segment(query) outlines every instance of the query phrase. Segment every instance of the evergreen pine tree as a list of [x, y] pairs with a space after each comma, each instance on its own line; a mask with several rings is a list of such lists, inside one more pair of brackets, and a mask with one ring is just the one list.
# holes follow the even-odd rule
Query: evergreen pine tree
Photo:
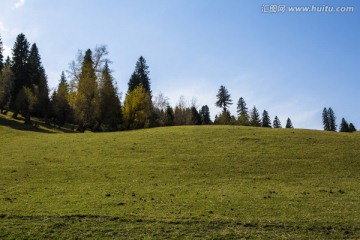
[[165, 113], [165, 118], [164, 125], [167, 126], [173, 126], [174, 124], [174, 113], [173, 108], [169, 105], [167, 105]]
[[4, 66], [10, 66], [11, 68], [11, 60], [9, 56], [8, 55], [5, 61]]
[[[12, 106], [14, 110], [14, 116], [16, 119], [19, 109], [19, 103], [22, 102], [18, 99], [18, 95], [23, 87], [31, 88], [31, 84], [29, 74], [28, 68], [29, 48], [30, 45], [23, 33], [20, 33], [17, 37], [12, 50], [12, 64], [11, 69], [14, 75], [14, 83], [11, 96], [12, 98]], [[24, 99], [24, 93], [21, 99]]]
[[4, 66], [4, 62], [3, 51], [3, 45], [1, 37], [1, 34], [0, 37], [0, 74]]
[[201, 123], [201, 117], [195, 106], [192, 106], [191, 108], [192, 124], [195, 125], [200, 125]]
[[323, 127], [325, 131], [330, 131], [330, 127], [329, 116], [328, 111], [326, 107], [324, 107], [322, 115], [323, 123]]
[[271, 121], [268, 113], [265, 109], [262, 114], [262, 125], [260, 126], [265, 127], [271, 128]]
[[357, 130], [353, 124], [354, 123], [350, 123], [349, 126], [349, 132], [353, 132], [357, 131]]
[[56, 91], [54, 91], [52, 98], [51, 105], [53, 112], [56, 124], [61, 127], [65, 124], [69, 117], [71, 109], [70, 110], [70, 105], [68, 101], [69, 91], [69, 86], [66, 80], [66, 78], [64, 72], [62, 72], [60, 81]]
[[249, 124], [249, 120], [248, 107], [247, 109], [245, 101], [241, 96], [240, 99], [238, 101], [237, 105], [238, 121], [240, 125], [244, 126], [248, 126]]
[[340, 132], [349, 132], [349, 126], [347, 122], [343, 117], [340, 125]]
[[337, 128], [336, 123], [336, 119], [335, 114], [331, 107], [328, 110], [328, 115], [329, 127], [329, 131], [336, 131]]
[[41, 59], [37, 45], [35, 43], [31, 45], [28, 61], [28, 65], [27, 69], [28, 69], [31, 88], [37, 97], [37, 102], [34, 108], [34, 114], [41, 117], [45, 117], [47, 122], [47, 117], [49, 109], [50, 103], [49, 94], [49, 90], [47, 81], [47, 77], [45, 71], [41, 62]]
[[43, 71], [44, 71], [41, 61], [41, 59], [37, 45], [35, 43], [31, 45], [31, 46], [28, 59], [28, 67], [30, 84], [33, 85], [39, 85], [42, 72]]
[[261, 126], [261, 122], [259, 113], [255, 105], [251, 111], [250, 116], [250, 126], [256, 127], [260, 127]]
[[96, 76], [92, 58], [92, 52], [89, 48], [85, 54], [81, 69], [81, 72], [79, 77], [78, 90], [75, 101], [75, 108], [76, 116], [78, 123], [78, 131], [83, 132], [88, 128], [92, 128], [95, 126], [96, 118], [98, 115], [98, 108], [99, 100], [97, 79]]
[[205, 125], [211, 124], [210, 114], [209, 107], [207, 105], [203, 105], [199, 113], [200, 115], [202, 124]]
[[102, 72], [101, 83], [99, 91], [100, 95], [100, 102], [99, 106], [100, 116], [100, 120], [103, 126], [103, 130], [107, 131], [108, 130], [113, 131], [111, 130], [116, 130], [121, 122], [121, 106], [120, 102], [114, 82], [107, 62], [106, 61], [104, 68]]
[[290, 118], [287, 119], [286, 128], [294, 128], [292, 123], [290, 119]]
[[130, 79], [128, 85], [128, 93], [132, 91], [141, 84], [145, 91], [151, 95], [150, 81], [149, 72], [149, 67], [146, 62], [145, 58], [144, 58], [141, 56], [138, 60], [135, 67], [135, 70]]
[[278, 117], [276, 115], [273, 122], [273, 127], [276, 128], [282, 128], [281, 122], [280, 121]]
[[218, 100], [217, 101], [215, 104], [217, 107], [223, 108], [223, 111], [224, 113], [227, 112], [227, 109], [229, 105], [233, 105], [232, 104], [231, 96], [226, 88], [222, 85], [219, 90], [217, 96], [216, 96]]

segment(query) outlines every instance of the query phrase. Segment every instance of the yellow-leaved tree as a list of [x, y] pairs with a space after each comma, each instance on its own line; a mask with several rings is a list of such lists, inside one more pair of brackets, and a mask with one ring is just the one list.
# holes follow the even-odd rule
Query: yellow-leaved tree
[[137, 129], [146, 127], [150, 125], [151, 108], [152, 104], [150, 95], [146, 91], [141, 83], [132, 91], [126, 94], [125, 102], [124, 106], [123, 115], [126, 126], [129, 129]]

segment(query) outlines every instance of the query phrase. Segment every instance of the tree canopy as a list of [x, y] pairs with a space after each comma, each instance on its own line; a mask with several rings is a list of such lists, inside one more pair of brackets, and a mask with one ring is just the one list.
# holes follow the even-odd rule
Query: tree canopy
[[141, 56], [136, 63], [135, 69], [128, 83], [128, 93], [132, 91], [141, 84], [145, 91], [151, 95], [150, 80], [149, 73], [149, 67], [146, 62], [145, 58]]
[[232, 104], [231, 96], [228, 91], [225, 87], [226, 86], [221, 85], [219, 90], [218, 91], [217, 98], [217, 102], [214, 104], [218, 107], [222, 108], [224, 113], [226, 112], [230, 104], [231, 106]]

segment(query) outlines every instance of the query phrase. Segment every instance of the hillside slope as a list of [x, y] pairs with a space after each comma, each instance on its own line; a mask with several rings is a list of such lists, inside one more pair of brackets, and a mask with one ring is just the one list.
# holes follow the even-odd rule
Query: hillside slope
[[200, 126], [159, 128], [125, 132], [72, 134], [23, 131], [6, 126], [0, 126], [0, 238], [105, 238], [239, 238], [360, 238], [360, 133], [346, 134], [319, 131], [284, 129], [270, 129], [228, 126]]

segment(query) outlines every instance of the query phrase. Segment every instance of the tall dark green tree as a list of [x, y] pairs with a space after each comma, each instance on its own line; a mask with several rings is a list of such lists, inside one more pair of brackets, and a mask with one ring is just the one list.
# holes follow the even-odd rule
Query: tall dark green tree
[[336, 121], [336, 117], [334, 112], [331, 107], [328, 109], [328, 113], [329, 129], [331, 131], [336, 131], [337, 129]]
[[99, 99], [97, 79], [93, 62], [92, 56], [92, 52], [89, 48], [85, 54], [81, 69], [81, 72], [79, 77], [78, 90], [76, 95], [75, 104], [75, 115], [77, 119], [78, 123], [77, 131], [84, 132], [88, 128], [92, 129], [95, 125], [97, 117], [99, 113]]
[[205, 106], [202, 106], [199, 112], [201, 119], [202, 124], [205, 125], [211, 124], [210, 111], [208, 106], [207, 105], [203, 105]]
[[41, 59], [38, 48], [35, 42], [31, 46], [28, 59], [28, 67], [30, 84], [40, 85], [40, 81], [41, 75], [44, 70], [43, 65], [42, 67]]
[[324, 107], [322, 114], [323, 127], [325, 131], [330, 131], [330, 125], [328, 111], [326, 107]]
[[174, 124], [174, 113], [173, 108], [169, 105], [167, 105], [165, 112], [165, 118], [164, 125], [167, 126], [173, 126]]
[[50, 104], [49, 93], [49, 89], [47, 81], [47, 77], [43, 66], [41, 62], [41, 59], [37, 45], [35, 43], [31, 45], [31, 47], [28, 62], [28, 70], [31, 87], [34, 93], [37, 97], [37, 102], [34, 108], [34, 114], [38, 116], [47, 118], [49, 110]]
[[248, 108], [246, 107], [246, 103], [244, 99], [241, 96], [240, 99], [238, 101], [237, 105], [238, 121], [240, 125], [244, 126], [248, 126], [249, 124], [249, 117]]
[[262, 127], [266, 127], [271, 128], [271, 121], [268, 113], [265, 109], [262, 114], [262, 120], [261, 125]]
[[323, 110], [322, 116], [323, 122], [323, 126], [325, 131], [336, 131], [337, 127], [336, 123], [336, 119], [335, 114], [331, 107], [327, 109], [326, 106]]
[[69, 118], [70, 112], [71, 111], [69, 101], [68, 103], [69, 91], [69, 86], [66, 79], [64, 72], [62, 72], [59, 84], [56, 91], [53, 92], [51, 104], [55, 122], [60, 127], [64, 125]]
[[201, 117], [198, 111], [195, 106], [192, 106], [191, 108], [192, 124], [195, 125], [200, 125], [201, 123]]
[[0, 36], [0, 73], [4, 66], [4, 62], [3, 49], [3, 45], [1, 35]]
[[231, 96], [228, 91], [225, 87], [226, 86], [221, 85], [219, 90], [218, 91], [217, 98], [217, 102], [215, 104], [216, 106], [221, 108], [223, 109], [223, 113], [226, 113], [229, 106], [232, 105], [232, 101]]
[[250, 126], [256, 127], [260, 127], [261, 126], [261, 122], [259, 113], [256, 107], [257, 106], [254, 106], [250, 113]]
[[15, 104], [15, 102], [21, 102], [17, 98], [22, 88], [25, 87], [31, 88], [31, 83], [29, 75], [28, 66], [29, 52], [30, 54], [29, 47], [30, 45], [23, 33], [22, 33], [17, 36], [16, 40], [12, 49], [12, 64], [11, 69], [14, 75], [14, 83], [11, 96], [12, 96], [12, 102], [13, 102], [12, 106], [14, 109], [14, 117], [17, 117], [19, 110], [19, 104]]
[[4, 66], [10, 66], [11, 67], [12, 66], [10, 57], [8, 55], [5, 61]]
[[357, 130], [352, 122], [351, 124], [350, 122], [349, 127], [349, 132], [353, 132], [357, 131]]
[[349, 125], [345, 119], [343, 117], [340, 125], [340, 132], [349, 132]]
[[119, 98], [116, 87], [107, 62], [106, 61], [104, 68], [102, 72], [101, 82], [99, 91], [100, 95], [100, 99], [99, 108], [100, 114], [99, 121], [102, 125], [102, 130], [109, 131], [118, 130], [118, 125], [122, 122], [121, 111], [121, 106]]
[[145, 90], [151, 96], [150, 80], [149, 73], [149, 67], [146, 62], [145, 58], [141, 56], [138, 60], [135, 67], [135, 70], [132, 75], [128, 83], [128, 93], [132, 91], [141, 84], [142, 84], [142, 86]]
[[294, 128], [292, 123], [289, 117], [288, 119], [287, 117], [286, 128]]
[[281, 122], [280, 121], [278, 117], [276, 115], [273, 122], [273, 128], [282, 128]]

